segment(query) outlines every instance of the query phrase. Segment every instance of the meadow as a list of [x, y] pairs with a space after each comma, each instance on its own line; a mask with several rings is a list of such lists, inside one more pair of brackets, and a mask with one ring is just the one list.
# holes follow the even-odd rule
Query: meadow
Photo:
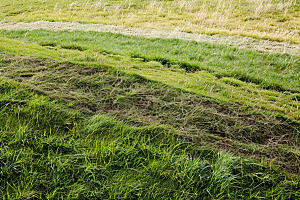
[[197, 33], [242, 35], [246, 36], [298, 43], [300, 43], [299, 21], [300, 11], [300, 0], [176, 0], [172, 1], [168, 0], [127, 0], [123, 1], [115, 0], [79, 0], [75, 1], [71, 0], [45, 0], [41, 1], [27, 0], [4, 0], [0, 2], [0, 20], [13, 21], [35, 21], [39, 20], [54, 21], [69, 21], [109, 24], [147, 28], [166, 29]]
[[[5, 199], [261, 199], [300, 199], [300, 110], [300, 56], [287, 54], [270, 53], [213, 43], [160, 38], [149, 38], [91, 31], [0, 30], [0, 198]], [[299, 43], [299, 1], [257, 1], [253, 0], [209, 1], [75, 1], [4, 1], [0, 3], [0, 19], [7, 21], [28, 21], [32, 20], [69, 21], [171, 29], [193, 32], [214, 34], [219, 33], [236, 34]], [[282, 34], [286, 29], [293, 30], [296, 34]], [[202, 16], [206, 16], [193, 25], [196, 16]]]

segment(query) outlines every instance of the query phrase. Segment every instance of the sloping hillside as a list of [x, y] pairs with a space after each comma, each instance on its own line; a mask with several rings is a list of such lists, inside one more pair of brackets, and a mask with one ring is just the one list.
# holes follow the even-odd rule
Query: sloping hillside
[[[233, 1], [138, 1], [134, 0], [120, 1], [26, 1], [21, 0], [9, 1], [0, 1], [0, 66], [0, 198], [5, 199], [262, 199], [300, 199], [300, 110], [300, 88], [299, 17], [299, 2], [295, 0], [273, 1], [259, 1], [253, 0]], [[202, 35], [197, 33], [226, 33], [240, 36], [218, 35]], [[240, 35], [253, 36], [257, 38], [244, 37]], [[258, 38], [274, 39], [264, 41]]]

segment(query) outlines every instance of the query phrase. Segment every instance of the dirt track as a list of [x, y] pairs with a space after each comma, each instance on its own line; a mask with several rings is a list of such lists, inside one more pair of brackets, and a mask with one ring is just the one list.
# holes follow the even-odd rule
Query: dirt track
[[255, 50], [272, 53], [284, 53], [295, 56], [300, 56], [300, 45], [296, 44], [292, 44], [287, 42], [281, 42], [266, 40], [262, 40], [249, 37], [238, 36], [218, 35], [209, 35], [166, 30], [149, 29], [145, 29], [130, 27], [116, 26], [112, 25], [92, 24], [84, 24], [73, 22], [50, 22], [46, 21], [28, 22], [7, 23], [4, 21], [0, 21], [0, 29], [12, 30], [13, 29], [24, 29], [28, 30], [41, 29], [52, 30], [56, 31], [63, 30], [67, 30], [72, 31], [77, 30], [92, 31], [105, 32], [120, 33], [126, 35], [140, 36], [150, 38], [174, 38], [178, 39], [191, 40], [199, 42], [206, 42], [218, 44], [223, 44], [232, 46], [236, 46], [240, 48]]

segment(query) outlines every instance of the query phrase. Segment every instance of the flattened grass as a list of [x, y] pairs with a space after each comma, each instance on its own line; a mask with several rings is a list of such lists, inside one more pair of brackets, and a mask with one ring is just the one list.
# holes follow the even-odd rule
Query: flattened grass
[[[213, 146], [200, 146], [196, 134], [193, 138], [189, 129], [184, 135], [178, 130], [186, 125], [201, 122], [201, 120], [191, 121], [178, 120], [174, 123], [170, 119], [174, 119], [174, 114], [187, 120], [197, 114], [189, 105], [201, 104], [198, 108], [207, 115], [225, 112], [225, 121], [235, 116], [235, 108], [222, 109], [223, 105], [211, 100], [157, 83], [153, 83], [141, 78], [123, 75], [111, 68], [103, 67], [81, 66], [56, 62], [48, 59], [39, 59], [2, 54], [1, 67], [9, 65], [2, 74], [7, 80], [1, 79], [0, 101], [2, 106], [0, 112], [1, 133], [0, 178], [1, 196], [6, 199], [40, 198], [47, 199], [69, 198], [110, 199], [128, 198], [143, 199], [158, 199], [162, 198], [177, 199], [247, 199], [255, 197], [280, 198], [299, 198], [299, 177], [277, 170], [277, 165], [269, 165], [262, 159], [260, 163], [219, 151]], [[147, 110], [154, 115], [149, 122], [142, 118], [140, 123], [129, 115], [139, 117], [144, 113], [148, 118]], [[130, 109], [135, 113], [125, 115], [123, 112]], [[20, 76], [30, 72], [31, 76]], [[213, 139], [214, 132], [208, 133]], [[155, 115], [164, 120], [158, 120]], [[181, 110], [182, 114], [175, 114]], [[222, 128], [222, 124], [215, 127]], [[212, 110], [206, 108], [211, 106]]]
[[[199, 43], [187, 41], [162, 39], [148, 39], [137, 37], [126, 36], [118, 34], [91, 32], [77, 31], [72, 32], [64, 31], [59, 32], [40, 30], [34, 31], [2, 31], [2, 35], [24, 41], [36, 42], [42, 46], [49, 44], [47, 48], [57, 51], [52, 55], [57, 55], [61, 52], [63, 58], [72, 54], [73, 58], [70, 62], [85, 62], [87, 60], [96, 64], [100, 61], [104, 64], [112, 65], [123, 71], [135, 73], [156, 81], [160, 82], [221, 100], [233, 103], [241, 103], [259, 108], [274, 110], [297, 119], [299, 118], [299, 102], [297, 96], [299, 96], [300, 84], [299, 80], [300, 58], [287, 55], [269, 54], [219, 45], [213, 45], [206, 43]], [[68, 51], [64, 52], [63, 48], [70, 49], [71, 47], [80, 51]], [[106, 61], [103, 61], [103, 57], [102, 53], [106, 54]]]

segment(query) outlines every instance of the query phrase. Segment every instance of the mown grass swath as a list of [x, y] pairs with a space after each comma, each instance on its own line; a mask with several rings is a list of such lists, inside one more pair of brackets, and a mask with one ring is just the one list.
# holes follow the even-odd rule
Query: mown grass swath
[[[299, 73], [299, 57], [287, 55], [273, 54], [269, 54], [220, 45], [214, 45], [207, 43], [199, 43], [191, 41], [160, 39], [147, 39], [139, 37], [126, 36], [118, 34], [77, 31], [72, 32], [64, 31], [57, 32], [41, 30], [31, 31], [24, 31], [2, 31], [1, 34], [11, 38], [15, 38], [24, 41], [29, 41], [34, 42], [53, 50], [53, 55], [59, 53], [54, 51], [66, 49], [74, 49], [79, 51], [72, 51], [73, 59], [68, 60], [71, 62], [85, 62], [88, 60], [96, 64], [99, 59], [103, 61], [101, 55], [106, 53], [106, 60], [110, 60], [109, 64], [131, 73], [135, 73], [151, 79], [204, 95], [213, 97], [220, 100], [232, 103], [240, 103], [270, 110], [275, 110], [298, 119], [299, 117]], [[68, 54], [72, 52], [67, 50]]]
[[36, 30], [32, 31], [20, 30], [18, 31], [2, 31], [2, 34], [11, 38], [16, 38], [28, 41], [33, 41], [45, 46], [54, 46], [61, 45], [62, 48], [83, 50], [90, 49], [120, 55], [128, 55], [145, 59], [147, 61], [155, 60], [160, 62], [164, 65], [178, 65], [188, 71], [205, 70], [212, 72], [219, 77], [234, 77], [243, 81], [255, 83], [271, 89], [283, 90], [299, 92], [300, 83], [299, 82], [300, 58], [287, 55], [261, 53], [253, 51], [240, 49], [223, 45], [219, 45], [174, 39], [148, 39], [140, 37], [126, 36], [119, 34], [78, 31], [71, 32], [67, 31], [56, 31]]
[[[298, 128], [293, 122], [278, 119], [235, 106], [229, 105], [157, 82], [153, 82], [141, 77], [120, 72], [112, 66], [105, 65], [85, 64], [78, 65], [49, 59], [1, 54], [1, 103], [0, 120], [1, 126], [0, 194], [5, 199], [19, 199], [30, 198], [55, 199], [62, 198], [79, 199], [84, 198], [97, 199], [118, 199], [123, 198], [158, 199], [162, 198], [177, 199], [244, 199], [265, 197], [272, 198], [294, 199], [299, 198], [299, 180], [297, 166], [292, 165], [297, 162], [299, 143], [295, 134]], [[38, 53], [44, 54], [51, 53], [59, 55], [63, 51], [66, 57], [73, 56], [73, 50], [48, 50], [43, 46]], [[251, 128], [255, 132], [260, 131], [261, 136], [267, 136], [268, 127], [275, 136], [260, 143], [251, 132]], [[222, 151], [225, 142], [230, 143], [236, 155]], [[110, 56], [104, 55], [102, 62], [123, 64]], [[282, 160], [270, 162], [274, 152], [279, 153]], [[283, 139], [275, 137], [283, 131], [291, 133]], [[239, 130], [244, 130], [243, 135], [238, 135]], [[258, 159], [251, 158], [251, 154], [258, 156]], [[32, 55], [37, 53], [32, 47]]]

